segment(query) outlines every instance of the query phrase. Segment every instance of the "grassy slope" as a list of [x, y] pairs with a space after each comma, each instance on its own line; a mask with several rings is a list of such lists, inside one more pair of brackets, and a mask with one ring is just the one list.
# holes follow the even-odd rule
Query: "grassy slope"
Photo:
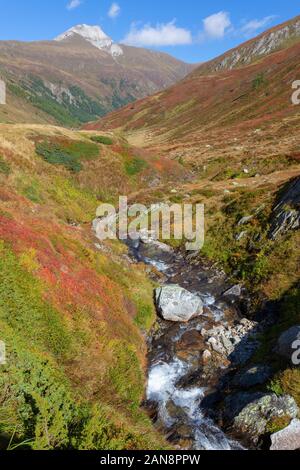
[[[128, 159], [133, 151], [125, 143], [114, 138], [114, 146], [92, 143], [89, 135], [46, 126], [0, 126], [0, 339], [6, 343], [7, 364], [0, 369], [1, 392], [0, 429], [0, 443], [2, 448], [13, 447], [19, 444], [37, 449], [62, 449], [66, 448], [101, 449], [160, 448], [166, 444], [153, 429], [149, 419], [139, 406], [143, 397], [146, 348], [142, 333], [150, 327], [154, 318], [152, 295], [153, 286], [147, 279], [143, 268], [130, 265], [125, 256], [126, 250], [117, 242], [104, 243], [101, 250], [94, 249], [96, 241], [91, 232], [91, 222], [99, 201], [105, 197], [114, 201], [119, 190], [136, 188], [142, 175], [127, 176], [122, 151]], [[70, 149], [77, 143], [74, 157], [78, 158], [78, 144], [84, 157], [81, 170], [75, 173], [59, 165], [49, 164], [35, 153], [35, 145], [42, 141], [62, 143]]]

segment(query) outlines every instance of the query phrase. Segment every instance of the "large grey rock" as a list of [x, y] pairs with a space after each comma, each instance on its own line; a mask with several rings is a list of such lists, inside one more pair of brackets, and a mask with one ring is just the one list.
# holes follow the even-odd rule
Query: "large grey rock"
[[279, 338], [277, 345], [277, 350], [280, 355], [284, 357], [290, 361], [292, 361], [292, 357], [296, 350], [297, 349], [299, 349], [299, 345], [295, 347], [295, 342], [300, 341], [300, 326], [296, 326], [292, 327], [283, 333]]
[[187, 322], [192, 318], [203, 313], [203, 304], [200, 298], [183, 288], [177, 285], [170, 285], [156, 289], [155, 293], [155, 297], [157, 309], [161, 316], [166, 320], [176, 322]]
[[290, 395], [278, 396], [274, 394], [268, 394], [248, 404], [234, 419], [233, 425], [236, 431], [240, 432], [251, 439], [256, 444], [260, 437], [266, 433], [268, 423], [272, 418], [288, 416], [292, 419], [296, 418], [298, 414], [298, 408], [294, 399]]
[[276, 433], [271, 435], [271, 440], [272, 444], [270, 450], [296, 450], [300, 449], [300, 419], [293, 419], [288, 427]]

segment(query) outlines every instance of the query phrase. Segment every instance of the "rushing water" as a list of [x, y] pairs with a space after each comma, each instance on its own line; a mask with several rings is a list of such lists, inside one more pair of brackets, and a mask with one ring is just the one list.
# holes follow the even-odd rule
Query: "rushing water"
[[[224, 450], [243, 449], [238, 443], [232, 440], [209, 418], [201, 405], [210, 385], [181, 387], [180, 380], [187, 376], [194, 366], [191, 362], [178, 357], [176, 350], [176, 346], [185, 333], [194, 330], [200, 331], [206, 324], [208, 320], [205, 315], [186, 324], [172, 324], [160, 320], [158, 333], [150, 340], [149, 367], [147, 391], [147, 400], [157, 407], [157, 418], [167, 432], [183, 424], [188, 436], [187, 447], [196, 450]], [[221, 300], [215, 301], [226, 287], [226, 277], [210, 267], [196, 266], [185, 261], [182, 255], [139, 242], [129, 245], [132, 255], [138, 260], [154, 267], [163, 274], [163, 283], [178, 284], [200, 296], [209, 314], [209, 323], [226, 322], [225, 310], [228, 305]], [[170, 413], [170, 403], [172, 408], [174, 412]]]

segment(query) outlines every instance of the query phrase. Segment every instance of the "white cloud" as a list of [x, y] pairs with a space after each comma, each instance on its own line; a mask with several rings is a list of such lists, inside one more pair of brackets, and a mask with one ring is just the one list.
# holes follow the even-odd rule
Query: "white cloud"
[[70, 0], [68, 4], [67, 3], [67, 8], [68, 10], [72, 10], [77, 8], [82, 4], [82, 0]]
[[183, 28], [177, 27], [174, 20], [165, 24], [157, 24], [155, 27], [150, 24], [146, 24], [139, 28], [138, 28], [136, 24], [132, 24], [129, 32], [123, 40], [123, 43], [134, 46], [148, 47], [171, 46], [192, 44], [193, 41], [191, 32], [188, 30]]
[[222, 11], [212, 15], [208, 17], [203, 20], [204, 30], [203, 35], [207, 38], [213, 38], [218, 39], [223, 38], [228, 29], [231, 25], [230, 15], [226, 12]]
[[120, 15], [121, 10], [120, 6], [116, 3], [112, 3], [112, 4], [108, 12], [108, 16], [111, 18], [115, 18]]
[[270, 15], [260, 19], [254, 19], [250, 21], [247, 22], [242, 28], [242, 32], [247, 35], [251, 35], [254, 34], [261, 29], [271, 24], [274, 19], [276, 19], [276, 15]]

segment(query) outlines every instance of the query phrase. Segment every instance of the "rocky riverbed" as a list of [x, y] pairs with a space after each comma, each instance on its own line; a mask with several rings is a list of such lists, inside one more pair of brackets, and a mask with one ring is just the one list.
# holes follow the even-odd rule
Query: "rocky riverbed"
[[[143, 238], [129, 244], [131, 255], [137, 260], [149, 265], [149, 273], [161, 285], [156, 290], [154, 296], [158, 314], [158, 320], [149, 339], [149, 368], [146, 405], [153, 420], [164, 432], [171, 443], [181, 449], [210, 450], [221, 450], [261, 448], [265, 446], [265, 436], [270, 423], [277, 419], [286, 419], [291, 428], [299, 424], [297, 418], [299, 410], [293, 398], [286, 396], [281, 397], [259, 390], [272, 376], [272, 370], [264, 364], [252, 364], [251, 359], [260, 344], [259, 335], [272, 321], [272, 316], [267, 315], [264, 321], [257, 322], [246, 318], [248, 296], [242, 286], [233, 286], [223, 272], [203, 261], [193, 253], [187, 254], [176, 252], [166, 245]], [[272, 440], [278, 447], [279, 436]]]

